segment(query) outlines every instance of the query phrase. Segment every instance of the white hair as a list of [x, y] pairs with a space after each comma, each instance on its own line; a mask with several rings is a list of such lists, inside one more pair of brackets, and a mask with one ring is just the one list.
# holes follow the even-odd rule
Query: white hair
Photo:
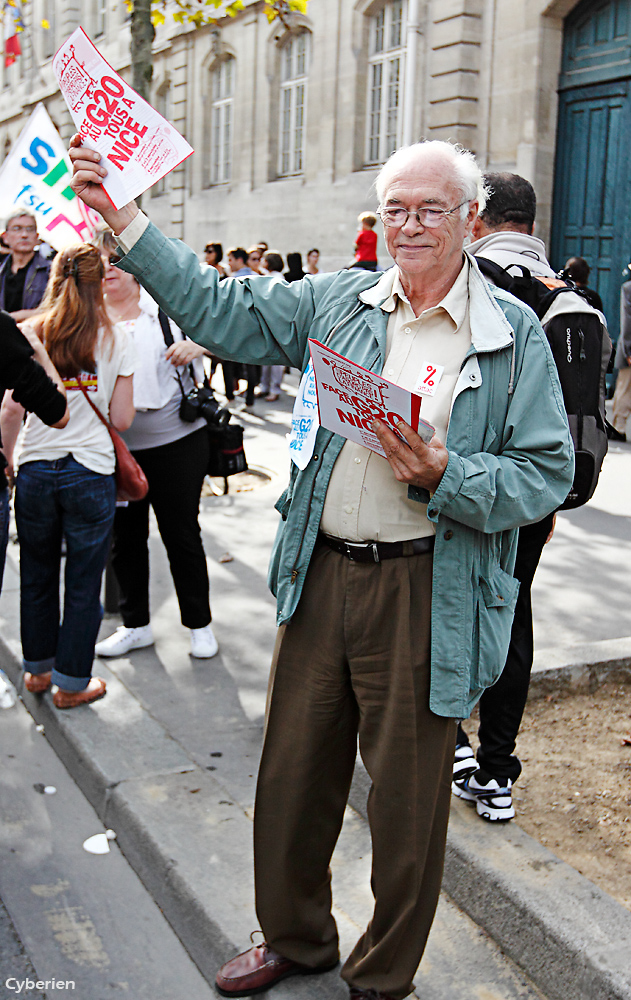
[[487, 190], [482, 172], [471, 152], [460, 145], [440, 140], [426, 140], [402, 147], [392, 154], [382, 167], [375, 181], [375, 187], [380, 204], [382, 203], [393, 176], [404, 168], [417, 166], [421, 158], [432, 153], [442, 156], [453, 167], [464, 204], [461, 212], [462, 218], [466, 218], [469, 202], [477, 200], [479, 204], [479, 213], [483, 211], [487, 198]]

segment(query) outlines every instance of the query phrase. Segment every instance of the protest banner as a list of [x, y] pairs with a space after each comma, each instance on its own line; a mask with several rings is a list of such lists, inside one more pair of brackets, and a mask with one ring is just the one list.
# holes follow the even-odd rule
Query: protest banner
[[309, 344], [315, 377], [320, 425], [385, 457], [383, 449], [372, 429], [374, 419], [380, 419], [398, 434], [397, 425], [402, 420], [409, 424], [427, 444], [434, 434], [434, 427], [420, 418], [421, 397], [360, 366], [315, 340], [310, 339]]
[[102, 164], [109, 171], [102, 186], [114, 207], [119, 209], [149, 188], [191, 155], [193, 149], [171, 124], [156, 111], [127, 84], [105, 60], [80, 26], [69, 37], [58, 50], [53, 59], [53, 68], [76, 127], [86, 147], [98, 151], [103, 158]]
[[36, 106], [0, 169], [0, 219], [5, 222], [11, 214], [20, 209], [28, 211], [36, 217], [40, 238], [59, 251], [72, 244], [89, 241], [93, 236], [100, 217], [84, 205], [70, 187], [72, 169], [66, 146], [52, 122], [44, 105], [40, 103]]

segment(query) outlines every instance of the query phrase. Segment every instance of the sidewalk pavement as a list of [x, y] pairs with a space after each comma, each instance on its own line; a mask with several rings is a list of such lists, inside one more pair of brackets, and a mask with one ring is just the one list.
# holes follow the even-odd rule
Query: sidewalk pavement
[[[269, 664], [275, 635], [273, 600], [266, 587], [266, 563], [278, 520], [272, 504], [285, 485], [288, 464], [285, 439], [297, 379], [289, 377], [287, 394], [275, 405], [257, 402], [254, 414], [242, 413], [254, 490], [203, 499], [200, 520], [210, 568], [214, 625], [221, 653], [210, 662], [190, 658], [163, 549], [152, 528], [152, 615], [156, 646], [113, 661], [97, 661], [94, 672], [109, 682], [105, 700], [68, 713], [56, 712], [48, 695], [38, 699], [24, 692], [25, 703], [107, 827], [115, 828], [120, 846], [210, 983], [220, 963], [248, 945], [250, 932], [257, 927], [252, 890], [251, 820]], [[512, 823], [499, 829], [483, 823], [461, 801], [452, 802], [443, 896], [416, 983], [422, 1000], [520, 1000], [545, 996], [552, 1000], [631, 1000], [631, 913]], [[631, 556], [631, 446], [612, 447], [595, 497], [587, 507], [560, 516], [555, 537], [545, 551], [535, 588], [538, 691], [553, 683], [583, 684], [606, 672], [631, 670], [631, 639], [626, 614], [626, 566]], [[370, 849], [365, 807], [368, 779], [359, 762], [345, 822], [333, 863], [334, 898], [343, 954], [347, 953], [371, 914]], [[19, 601], [16, 544], [11, 545], [0, 607], [0, 666], [19, 684]], [[290, 980], [274, 989], [277, 998], [342, 1000], [347, 994], [336, 971], [322, 977]], [[100, 635], [107, 635], [119, 621], [106, 618]], [[233, 561], [219, 561], [228, 552]]]

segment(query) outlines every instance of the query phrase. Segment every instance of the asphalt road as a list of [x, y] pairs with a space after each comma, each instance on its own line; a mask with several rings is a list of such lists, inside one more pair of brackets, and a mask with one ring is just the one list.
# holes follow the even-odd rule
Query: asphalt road
[[[20, 702], [15, 707], [0, 711], [0, 963], [0, 1000], [71, 997], [75, 1000], [177, 1000], [206, 1000], [216, 995], [202, 977], [159, 910], [112, 840], [107, 855], [89, 854], [82, 846], [87, 837], [104, 832], [102, 824]], [[24, 980], [56, 982], [45, 990], [25, 989]]]

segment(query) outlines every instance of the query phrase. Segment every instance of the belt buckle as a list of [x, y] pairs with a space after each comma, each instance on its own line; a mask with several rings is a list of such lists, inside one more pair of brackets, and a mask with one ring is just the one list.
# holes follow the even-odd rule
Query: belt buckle
[[347, 558], [352, 561], [360, 561], [353, 555], [354, 551], [360, 550], [363, 552], [371, 552], [374, 563], [379, 563], [380, 561], [376, 542], [358, 543], [345, 542], [344, 543]]

